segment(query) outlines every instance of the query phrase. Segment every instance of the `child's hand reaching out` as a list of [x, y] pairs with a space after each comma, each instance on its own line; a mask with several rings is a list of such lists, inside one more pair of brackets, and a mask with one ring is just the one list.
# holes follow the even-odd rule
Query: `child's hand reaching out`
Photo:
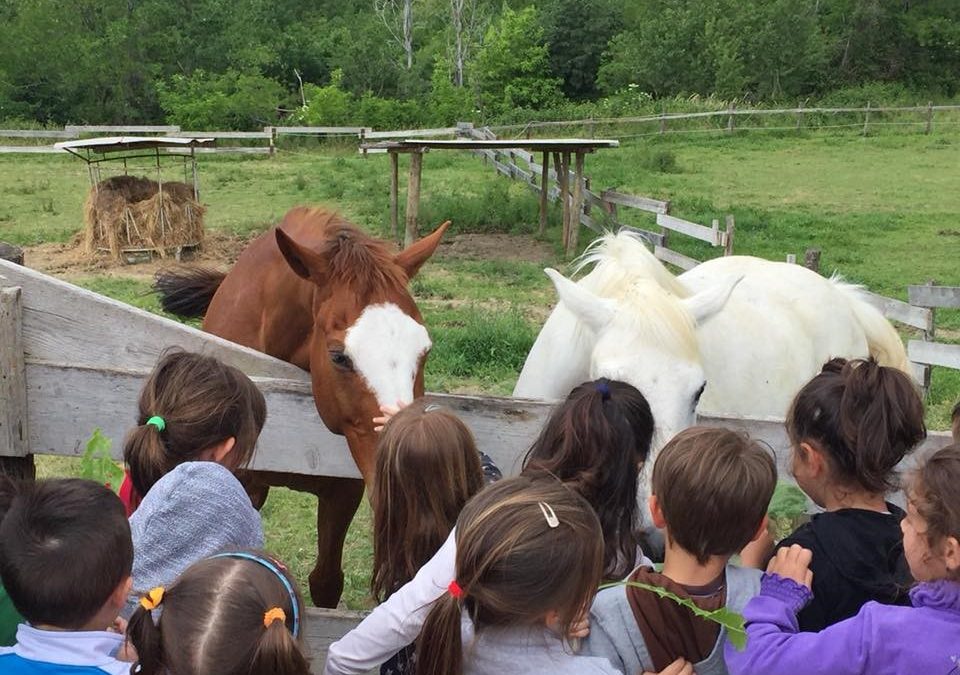
[[770, 562], [766, 571], [771, 574], [776, 574], [784, 578], [788, 578], [808, 588], [812, 588], [813, 573], [809, 568], [812, 557], [812, 551], [795, 544], [787, 548], [778, 549], [776, 556]]
[[387, 422], [402, 409], [410, 404], [398, 401], [395, 405], [392, 406], [388, 405], [380, 406], [380, 411], [382, 415], [378, 417], [374, 417], [372, 420], [375, 426], [374, 431], [378, 433], [382, 431]]

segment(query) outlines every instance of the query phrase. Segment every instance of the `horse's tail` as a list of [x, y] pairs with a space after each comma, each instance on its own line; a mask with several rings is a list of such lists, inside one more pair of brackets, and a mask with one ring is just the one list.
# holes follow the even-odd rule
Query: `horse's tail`
[[843, 282], [836, 278], [832, 280], [836, 288], [847, 297], [851, 308], [867, 340], [869, 353], [882, 365], [899, 369], [912, 377], [912, 371], [903, 342], [898, 333], [878, 308], [871, 303], [864, 294], [862, 287]]
[[206, 312], [214, 295], [227, 274], [206, 268], [180, 268], [161, 270], [156, 273], [153, 285], [154, 292], [158, 294], [162, 308], [168, 313], [187, 318], [202, 317]]

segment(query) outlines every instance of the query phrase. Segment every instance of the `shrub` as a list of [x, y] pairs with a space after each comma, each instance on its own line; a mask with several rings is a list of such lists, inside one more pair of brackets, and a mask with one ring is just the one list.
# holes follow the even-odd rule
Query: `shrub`
[[157, 93], [168, 122], [190, 130], [230, 129], [247, 130], [256, 129], [275, 122], [278, 108], [284, 96], [284, 91], [279, 83], [258, 73], [243, 73], [233, 70], [217, 75], [209, 74], [202, 70], [196, 70], [189, 76], [175, 75], [165, 82], [157, 83]]

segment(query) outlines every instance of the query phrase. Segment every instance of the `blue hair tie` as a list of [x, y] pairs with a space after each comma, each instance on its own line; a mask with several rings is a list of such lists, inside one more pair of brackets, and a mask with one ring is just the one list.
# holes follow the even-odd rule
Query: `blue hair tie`
[[609, 386], [606, 380], [598, 380], [595, 385], [596, 390], [601, 394], [602, 401], [606, 401], [610, 399], [611, 392], [610, 391]]
[[288, 578], [283, 573], [277, 564], [265, 558], [245, 552], [230, 552], [213, 555], [208, 559], [225, 558], [234, 558], [252, 561], [259, 564], [274, 573], [280, 581], [289, 595], [293, 612], [293, 626], [292, 633], [295, 639], [299, 637], [300, 625], [300, 620], [298, 603], [295, 591]]

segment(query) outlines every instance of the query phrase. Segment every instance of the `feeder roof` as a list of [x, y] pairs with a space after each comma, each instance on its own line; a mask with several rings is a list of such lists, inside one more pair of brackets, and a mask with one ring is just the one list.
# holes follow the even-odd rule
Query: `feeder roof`
[[56, 148], [71, 152], [82, 150], [104, 154], [113, 152], [165, 148], [184, 148], [207, 147], [212, 146], [215, 142], [214, 138], [117, 136], [64, 141], [55, 144]]

